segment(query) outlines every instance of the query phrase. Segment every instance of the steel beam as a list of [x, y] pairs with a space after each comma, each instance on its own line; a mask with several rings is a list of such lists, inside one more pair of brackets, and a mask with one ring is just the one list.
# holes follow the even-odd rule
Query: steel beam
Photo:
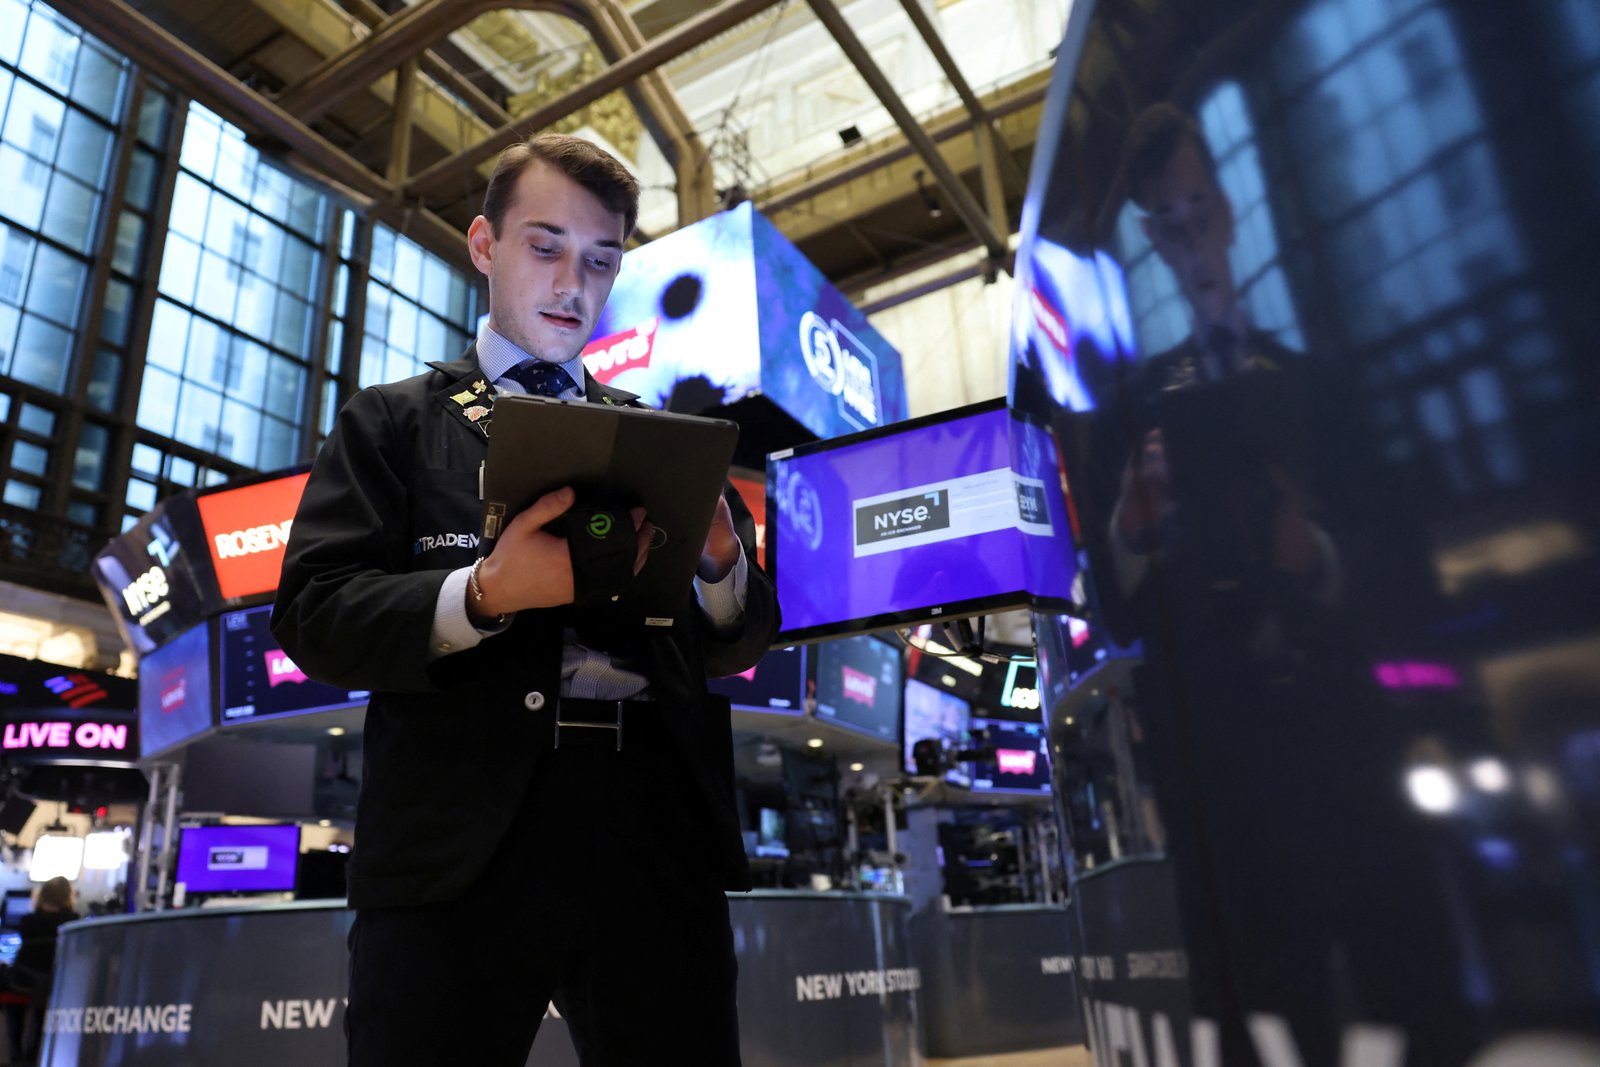
[[404, 186], [406, 195], [422, 194], [470, 174], [478, 165], [524, 137], [529, 130], [537, 130], [640, 78], [774, 4], [779, 0], [726, 0], [722, 3], [650, 41], [644, 47], [624, 57], [591, 80], [550, 101], [529, 114], [499, 128], [481, 142], [422, 171]]
[[983, 209], [943, 158], [932, 140], [915, 119], [832, 0], [807, 0], [810, 6], [922, 158], [952, 209], [998, 264], [1004, 261], [1007, 253], [1006, 241], [990, 224]]
[[392, 184], [403, 183], [409, 174], [413, 126], [413, 113], [417, 88], [418, 63], [415, 58], [403, 63], [398, 73], [392, 111], [389, 161], [387, 173], [388, 181]]

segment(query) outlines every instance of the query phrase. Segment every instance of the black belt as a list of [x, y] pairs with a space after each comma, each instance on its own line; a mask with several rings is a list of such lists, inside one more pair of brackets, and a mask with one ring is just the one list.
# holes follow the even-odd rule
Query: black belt
[[628, 700], [616, 701], [561, 697], [556, 702], [552, 722], [552, 747], [558, 749], [566, 745], [603, 745], [621, 751], [623, 746], [624, 728], [630, 712], [643, 712], [646, 716], [640, 724], [658, 722], [659, 710], [653, 702]]

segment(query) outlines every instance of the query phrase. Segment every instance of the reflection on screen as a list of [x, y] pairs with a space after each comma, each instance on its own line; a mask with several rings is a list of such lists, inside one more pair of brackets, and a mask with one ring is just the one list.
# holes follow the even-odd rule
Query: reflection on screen
[[994, 750], [994, 758], [974, 762], [971, 787], [974, 791], [1036, 794], [1049, 792], [1051, 788], [1046, 735], [1043, 725], [1037, 723], [979, 718], [972, 718], [971, 723], [973, 748]]
[[998, 598], [1020, 605], [1035, 597], [1067, 602], [1075, 569], [1066, 504], [1052, 435], [997, 408], [960, 413], [951, 418], [864, 440], [842, 438], [769, 463], [769, 488], [777, 504], [769, 529], [786, 633], [812, 637], [842, 631], [871, 619], [911, 622], [950, 612], [953, 606]]
[[804, 665], [803, 652], [799, 647], [791, 647], [770, 650], [755, 666], [740, 674], [710, 679], [708, 686], [711, 691], [728, 698], [735, 709], [786, 714], [803, 714]]
[[[903, 765], [907, 773], [916, 773], [916, 767], [912, 755], [913, 744], [924, 739], [937, 739], [943, 742], [946, 749], [952, 751], [965, 748], [968, 737], [970, 705], [967, 701], [933, 685], [913, 679], [907, 682], [904, 692], [905, 706], [903, 745]], [[965, 766], [960, 766], [944, 774], [945, 781], [966, 787], [972, 781]]]
[[299, 851], [299, 827], [294, 825], [226, 825], [186, 828], [181, 832], [176, 881], [183, 883], [189, 894], [233, 892], [280, 892], [293, 890]]
[[141, 658], [139, 664], [139, 711], [141, 756], [149, 758], [211, 727], [212, 720], [209, 625], [201, 623]]
[[900, 688], [903, 668], [901, 650], [875, 638], [862, 636], [822, 643], [816, 647], [816, 714], [818, 718], [876, 738], [893, 741], [898, 727]]
[[222, 615], [219, 663], [223, 721], [319, 711], [359, 704], [369, 698], [367, 691], [348, 691], [310, 680], [278, 645], [269, 631], [271, 605], [265, 605]]

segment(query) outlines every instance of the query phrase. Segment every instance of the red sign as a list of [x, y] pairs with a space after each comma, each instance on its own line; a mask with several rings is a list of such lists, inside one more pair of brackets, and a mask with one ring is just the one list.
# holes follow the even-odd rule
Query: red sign
[[631, 329], [610, 335], [590, 342], [581, 353], [585, 367], [598, 382], [605, 384], [627, 370], [649, 367], [659, 319], [653, 318]]
[[276, 590], [293, 519], [309, 475], [301, 474], [197, 497], [197, 503], [222, 597], [228, 600]]
[[874, 676], [844, 665], [842, 669], [842, 692], [844, 697], [870, 707], [875, 703], [877, 680]]
[[756, 528], [757, 554], [757, 564], [765, 568], [764, 552], [766, 528], [765, 497], [766, 486], [764, 482], [733, 475], [729, 479], [752, 514]]

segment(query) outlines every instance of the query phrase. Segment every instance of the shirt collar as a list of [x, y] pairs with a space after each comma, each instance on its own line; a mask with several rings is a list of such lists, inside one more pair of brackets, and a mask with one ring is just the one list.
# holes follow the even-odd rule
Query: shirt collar
[[[484, 376], [492, 382], [498, 382], [513, 367], [536, 358], [530, 355], [490, 327], [486, 319], [480, 328], [476, 342], [479, 367]], [[576, 384], [576, 391], [568, 390], [564, 397], [574, 399], [583, 398], [585, 394], [584, 366], [581, 353], [561, 365]]]

